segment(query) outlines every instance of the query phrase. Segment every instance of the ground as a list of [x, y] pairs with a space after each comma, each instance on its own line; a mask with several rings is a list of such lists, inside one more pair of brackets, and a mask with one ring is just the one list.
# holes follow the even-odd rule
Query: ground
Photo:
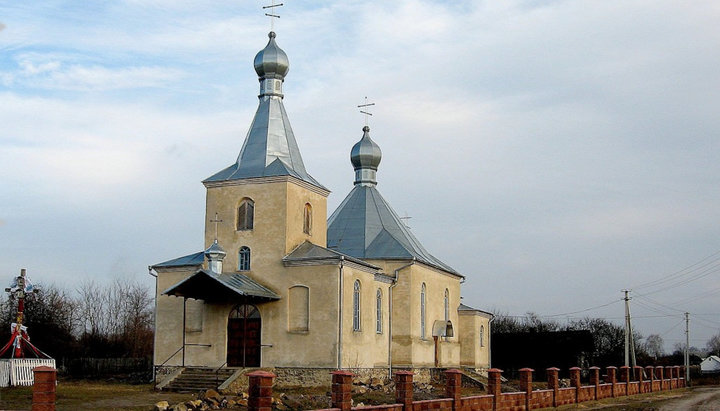
[[[91, 381], [74, 381], [59, 383], [57, 394], [57, 410], [136, 411], [150, 411], [155, 403], [165, 400], [172, 404], [195, 399], [196, 395], [153, 391], [152, 385], [134, 385]], [[571, 410], [575, 409], [612, 411], [619, 410], [663, 411], [680, 410], [720, 410], [720, 385], [681, 389], [653, 395], [649, 394], [582, 403], [558, 408], [560, 410]], [[330, 404], [327, 389], [294, 389], [275, 392], [288, 409], [302, 409], [325, 408]], [[29, 410], [31, 405], [32, 391], [30, 387], [0, 388], [0, 410]], [[382, 391], [371, 391], [361, 395], [357, 394], [353, 396], [356, 405], [364, 405], [393, 402], [394, 397], [393, 393], [382, 393]], [[416, 393], [415, 400], [442, 397], [444, 392], [438, 385], [435, 390]], [[463, 389], [464, 396], [481, 394], [477, 389]], [[243, 407], [235, 410], [247, 409]]]

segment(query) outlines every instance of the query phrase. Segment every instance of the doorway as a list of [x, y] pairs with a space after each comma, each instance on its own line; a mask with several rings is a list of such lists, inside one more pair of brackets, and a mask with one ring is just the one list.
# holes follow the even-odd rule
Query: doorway
[[247, 304], [242, 304], [235, 307], [230, 313], [228, 321], [227, 338], [227, 367], [260, 367], [261, 341], [261, 320], [259, 311], [255, 306]]

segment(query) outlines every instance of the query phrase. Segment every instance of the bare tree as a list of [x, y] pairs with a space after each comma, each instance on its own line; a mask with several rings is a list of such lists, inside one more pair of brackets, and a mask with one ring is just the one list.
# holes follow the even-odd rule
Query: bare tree
[[644, 345], [647, 352], [649, 356], [652, 356], [655, 360], [659, 357], [664, 355], [664, 350], [663, 346], [664, 342], [661, 336], [657, 334], [652, 334], [647, 337]]
[[710, 338], [707, 343], [706, 345], [707, 351], [708, 349], [708, 354], [719, 356], [720, 356], [720, 333], [718, 333]]

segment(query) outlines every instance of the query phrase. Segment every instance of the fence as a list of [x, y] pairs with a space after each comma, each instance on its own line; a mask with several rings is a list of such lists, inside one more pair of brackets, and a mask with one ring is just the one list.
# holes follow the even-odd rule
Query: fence
[[95, 378], [137, 373], [151, 375], [152, 370], [151, 357], [142, 357], [140, 358], [66, 358], [61, 361], [61, 367], [65, 374], [74, 378]]
[[[582, 387], [580, 378], [581, 368], [570, 368], [570, 387], [560, 388], [557, 368], [547, 368], [547, 389], [532, 390], [532, 369], [526, 368], [520, 370], [520, 385], [522, 391], [505, 393], [501, 392], [502, 369], [490, 369], [488, 373], [488, 394], [468, 397], [461, 397], [462, 371], [454, 369], [446, 370], [446, 398], [418, 401], [413, 401], [413, 373], [409, 371], [400, 371], [395, 374], [395, 393], [396, 403], [383, 405], [352, 407], [352, 373], [348, 371], [332, 371], [331, 408], [324, 411], [419, 411], [434, 410], [457, 411], [485, 410], [500, 411], [516, 411], [555, 407], [611, 397], [617, 397], [664, 391], [685, 387], [684, 369], [678, 366], [659, 367], [620, 367], [617, 379], [617, 367], [607, 367], [604, 382], [600, 378], [600, 367], [590, 367], [590, 385]], [[250, 411], [270, 411], [272, 407], [272, 390], [274, 374], [263, 371], [249, 373], [248, 407]]]
[[29, 386], [33, 384], [33, 369], [40, 366], [47, 366], [55, 368], [55, 359], [5, 359], [0, 361], [0, 387], [17, 386]]

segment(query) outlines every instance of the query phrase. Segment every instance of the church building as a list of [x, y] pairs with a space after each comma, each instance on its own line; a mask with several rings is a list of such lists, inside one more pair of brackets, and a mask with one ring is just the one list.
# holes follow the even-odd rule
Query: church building
[[349, 155], [355, 172], [354, 187], [328, 219], [327, 205], [328, 189], [307, 172], [284, 106], [282, 87], [290, 66], [286, 53], [276, 45], [275, 33], [270, 31], [267, 46], [257, 54], [253, 63], [260, 82], [259, 105], [236, 162], [203, 181], [207, 191], [204, 236], [205, 250], [150, 266], [157, 282], [154, 362], [156, 366], [195, 367], [370, 369], [461, 367], [480, 369], [489, 367], [491, 313], [461, 305], [461, 286], [466, 277], [428, 252], [377, 190], [377, 171], [382, 159], [380, 147], [371, 139], [367, 125]]

